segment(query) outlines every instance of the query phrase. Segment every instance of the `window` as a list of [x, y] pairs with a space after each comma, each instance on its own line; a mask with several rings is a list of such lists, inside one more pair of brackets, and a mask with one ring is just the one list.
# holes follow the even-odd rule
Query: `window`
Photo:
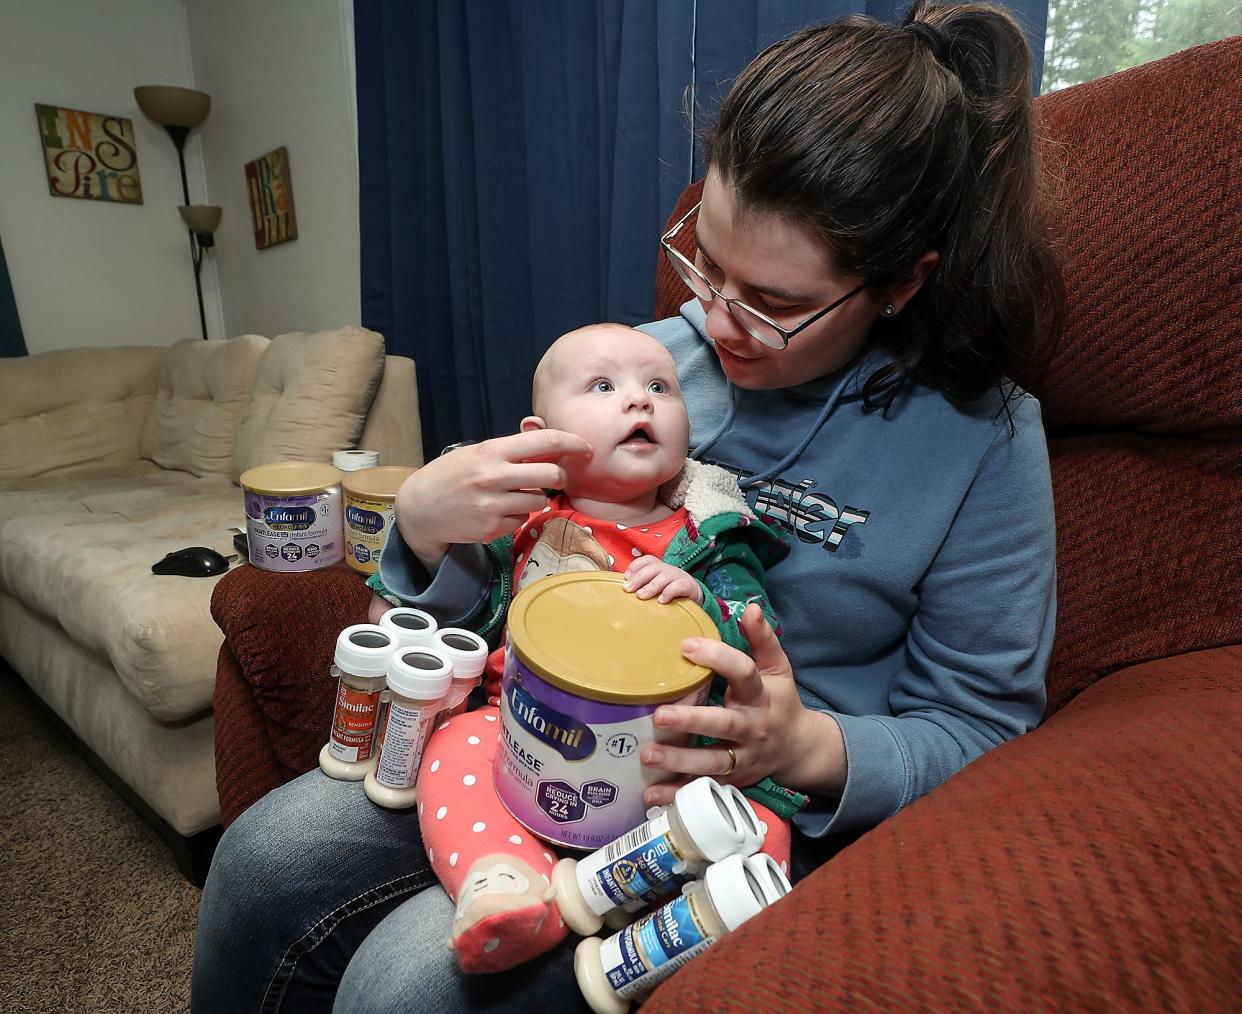
[[1166, 56], [1185, 48], [1242, 32], [1242, 0], [1049, 0], [1044, 66], [1041, 93], [1046, 93]]

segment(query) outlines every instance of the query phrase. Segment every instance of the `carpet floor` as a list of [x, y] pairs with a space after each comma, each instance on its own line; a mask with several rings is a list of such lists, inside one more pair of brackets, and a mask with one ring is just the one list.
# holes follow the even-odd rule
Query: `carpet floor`
[[0, 660], [0, 711], [8, 731], [0, 740], [0, 1009], [9, 1014], [32, 1012], [174, 1012], [187, 1010], [199, 893], [178, 872], [164, 843], [94, 772], [43, 715], [26, 686]]

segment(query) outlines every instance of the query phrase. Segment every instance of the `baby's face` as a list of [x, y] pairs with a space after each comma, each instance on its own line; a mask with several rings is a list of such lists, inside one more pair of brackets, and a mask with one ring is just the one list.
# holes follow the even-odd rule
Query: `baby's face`
[[569, 470], [566, 494], [618, 503], [633, 499], [675, 477], [683, 466], [688, 450], [689, 424], [673, 361], [664, 346], [646, 334], [618, 325], [603, 325], [582, 330], [557, 341], [539, 407], [548, 426], [581, 435], [595, 449], [590, 461], [563, 459], [562, 464]]

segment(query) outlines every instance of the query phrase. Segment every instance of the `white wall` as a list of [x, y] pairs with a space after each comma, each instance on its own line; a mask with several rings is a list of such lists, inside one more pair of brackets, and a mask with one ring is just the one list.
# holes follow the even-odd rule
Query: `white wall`
[[[212, 118], [201, 134], [211, 202], [225, 208], [215, 254], [224, 299], [227, 332], [272, 335], [286, 331], [322, 329], [360, 321], [357, 154], [353, 91], [352, 0], [186, 0], [195, 86], [213, 95]], [[243, 164], [282, 145], [288, 150], [299, 238], [261, 250], [255, 249]]]
[[[32, 353], [82, 345], [163, 344], [201, 335], [187, 237], [176, 209], [183, 202], [175, 149], [165, 133], [140, 113], [131, 91], [139, 83], [193, 86], [181, 0], [115, 0], [106, 4], [84, 0], [0, 0], [0, 230], [28, 351]], [[36, 102], [128, 117], [134, 122], [143, 205], [54, 197], [49, 193], [34, 107]], [[192, 137], [186, 152], [192, 203], [205, 202], [198, 141]], [[209, 332], [220, 335], [219, 307], [209, 271], [205, 275]]]

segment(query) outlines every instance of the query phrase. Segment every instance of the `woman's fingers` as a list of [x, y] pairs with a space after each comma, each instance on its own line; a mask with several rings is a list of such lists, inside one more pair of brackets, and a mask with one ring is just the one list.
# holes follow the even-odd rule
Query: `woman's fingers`
[[740, 740], [744, 738], [744, 720], [737, 711], [729, 708], [711, 706], [663, 705], [657, 709], [653, 717], [654, 725], [662, 732], [680, 732], [693, 735], [701, 735], [723, 740]]
[[555, 463], [561, 458], [567, 456], [589, 458], [593, 452], [590, 444], [583, 437], [557, 429], [538, 429], [499, 438], [488, 442], [494, 444], [504, 459], [512, 462], [541, 463]]
[[[739, 749], [729, 744], [724, 744], [707, 747], [676, 747], [661, 743], [646, 746], [642, 752], [642, 762], [648, 767], [692, 778], [707, 775], [720, 780], [733, 780], [742, 766], [742, 759], [737, 755]], [[734, 749], [734, 754], [730, 756], [729, 749]]]
[[697, 638], [690, 638], [682, 642], [682, 653], [688, 660], [711, 669], [720, 675], [728, 682], [732, 698], [739, 705], [756, 704], [761, 701], [764, 690], [761, 676], [755, 662], [743, 652], [722, 642]]

